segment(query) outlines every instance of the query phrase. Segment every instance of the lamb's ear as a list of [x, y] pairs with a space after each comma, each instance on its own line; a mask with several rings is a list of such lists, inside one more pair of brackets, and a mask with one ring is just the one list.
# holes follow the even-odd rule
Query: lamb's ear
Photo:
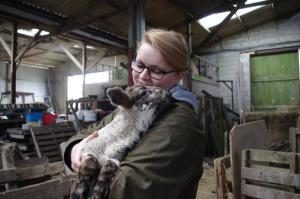
[[117, 106], [118, 105], [123, 106], [125, 108], [131, 108], [133, 104], [133, 103], [129, 95], [124, 91], [121, 88], [117, 87], [113, 87], [115, 88], [111, 88], [107, 89], [107, 95], [110, 99], [111, 103]]

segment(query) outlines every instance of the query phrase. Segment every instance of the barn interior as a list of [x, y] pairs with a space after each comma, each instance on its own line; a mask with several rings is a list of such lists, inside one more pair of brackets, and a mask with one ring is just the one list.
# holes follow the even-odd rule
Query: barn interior
[[199, 122], [205, 139], [205, 158], [203, 164], [203, 173], [198, 186], [196, 199], [225, 198], [300, 198], [300, 153], [300, 83], [300, 0], [143, 0], [109, 0], [63, 0], [0, 0], [0, 7], [0, 167], [0, 198], [67, 198], [77, 176], [65, 166], [62, 155], [65, 141], [79, 132], [102, 120], [106, 116], [114, 111], [115, 107], [110, 102], [106, 94], [107, 89], [118, 86], [124, 89], [133, 85], [131, 63], [135, 59], [137, 49], [145, 31], [157, 28], [179, 32], [185, 37], [189, 52], [189, 64], [184, 85], [197, 97]]

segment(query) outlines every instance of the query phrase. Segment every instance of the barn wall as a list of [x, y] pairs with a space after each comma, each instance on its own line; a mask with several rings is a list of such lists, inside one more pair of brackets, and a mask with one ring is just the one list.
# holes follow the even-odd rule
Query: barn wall
[[[218, 42], [206, 48], [200, 54], [212, 63], [219, 66], [219, 80], [234, 80], [234, 108], [237, 112], [238, 110], [251, 111], [250, 78], [250, 54], [258, 50], [273, 49], [295, 46], [300, 46], [300, 19], [299, 18], [292, 18], [280, 20], [276, 22], [270, 22], [260, 25], [248, 30], [248, 31], [225, 38]], [[230, 91], [225, 86], [220, 84], [220, 96], [224, 98], [224, 103], [229, 104], [231, 103], [231, 98]]]
[[[47, 85], [47, 78], [51, 72], [51, 71], [52, 70], [48, 69], [37, 68], [30, 65], [25, 65], [21, 64], [17, 71], [16, 84], [16, 91], [19, 92], [31, 92], [35, 94], [35, 98], [36, 102], [42, 102], [44, 101], [44, 97], [50, 95], [48, 94]], [[0, 62], [0, 92], [5, 92], [6, 90], [5, 86], [6, 84], [7, 78], [8, 80], [6, 69], [7, 71], [7, 62]]]

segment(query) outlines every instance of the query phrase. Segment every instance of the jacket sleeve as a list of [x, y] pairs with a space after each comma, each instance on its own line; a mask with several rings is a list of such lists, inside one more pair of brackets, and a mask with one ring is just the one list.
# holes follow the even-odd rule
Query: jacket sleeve
[[[189, 199], [195, 197], [198, 182], [202, 174], [202, 164], [204, 153], [204, 146], [203, 135], [199, 128], [199, 120], [190, 107], [183, 103], [180, 104], [160, 116], [153, 124], [137, 145], [130, 151], [125, 159], [121, 162], [121, 166], [112, 184], [109, 199], [162, 199], [170, 198], [175, 199], [182, 198]], [[181, 196], [187, 193], [191, 196]]]
[[95, 123], [90, 126], [86, 129], [84, 129], [79, 132], [75, 135], [71, 137], [68, 141], [64, 142], [61, 146], [64, 162], [72, 171], [71, 164], [71, 151], [74, 145], [78, 143], [86, 137], [96, 131], [100, 129], [110, 122], [114, 117], [117, 111], [117, 110], [108, 115], [104, 118], [99, 123]]

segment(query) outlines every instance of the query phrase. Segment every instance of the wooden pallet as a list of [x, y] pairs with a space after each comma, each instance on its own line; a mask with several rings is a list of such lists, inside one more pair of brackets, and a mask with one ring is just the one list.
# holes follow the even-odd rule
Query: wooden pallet
[[49, 125], [40, 127], [32, 127], [31, 129], [31, 133], [33, 140], [36, 152], [39, 158], [43, 156], [48, 158], [50, 162], [60, 161], [63, 159], [62, 158], [60, 150], [60, 144], [63, 142], [67, 140], [76, 133], [75, 130], [73, 123], [69, 122], [54, 124]]
[[246, 198], [250, 197], [252, 198], [267, 199], [300, 199], [300, 166], [299, 162], [300, 154], [291, 152], [284, 152], [261, 150], [247, 149], [242, 151], [242, 159], [241, 176], [242, 180], [241, 187], [241, 192], [242, 198]]

